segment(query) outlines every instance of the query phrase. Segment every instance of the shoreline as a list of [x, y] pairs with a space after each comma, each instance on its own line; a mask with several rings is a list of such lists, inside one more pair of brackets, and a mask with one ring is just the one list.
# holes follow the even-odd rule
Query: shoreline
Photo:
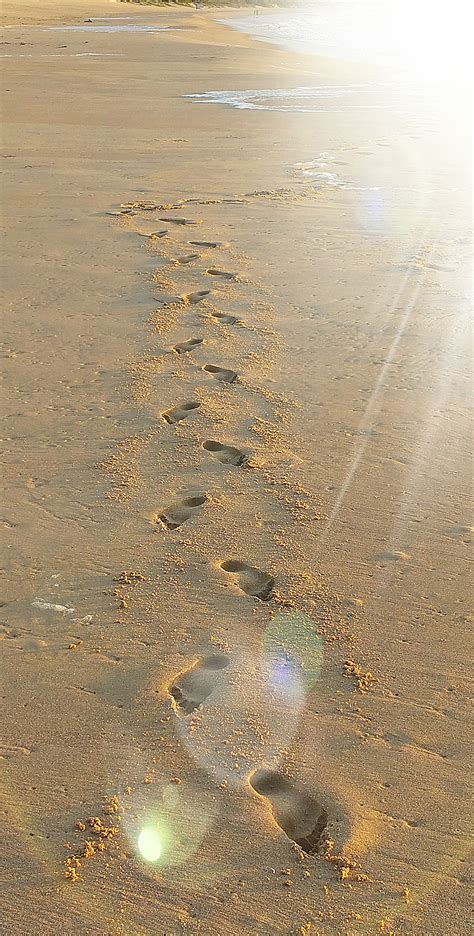
[[[6, 205], [10, 241], [6, 304], [7, 570], [5, 638], [8, 932], [114, 934], [177, 933], [377, 933], [381, 924], [402, 935], [468, 933], [463, 865], [467, 848], [467, 716], [462, 648], [468, 623], [458, 586], [468, 560], [463, 498], [469, 469], [466, 447], [468, 290], [462, 279], [468, 217], [462, 211], [463, 157], [453, 153], [436, 114], [357, 111], [344, 101], [344, 116], [240, 110], [215, 104], [201, 107], [185, 97], [194, 90], [288, 89], [326, 79], [341, 89], [354, 68], [262, 45], [205, 17], [159, 10], [160, 18], [186, 29], [155, 34], [17, 34], [32, 59], [8, 60]], [[317, 186], [296, 163], [339, 174], [358, 189]], [[307, 840], [323, 824], [324, 837], [336, 843], [310, 856]], [[89, 815], [120, 830], [108, 836], [87, 825]], [[91, 858], [64, 866], [82, 852], [87, 835], [95, 842]], [[159, 861], [149, 823], [164, 829]], [[100, 16], [110, 5], [93, 0], [86, 16]], [[71, 2], [62, 21], [80, 16]], [[417, 182], [408, 204], [403, 186]], [[376, 177], [383, 195], [369, 190]]]

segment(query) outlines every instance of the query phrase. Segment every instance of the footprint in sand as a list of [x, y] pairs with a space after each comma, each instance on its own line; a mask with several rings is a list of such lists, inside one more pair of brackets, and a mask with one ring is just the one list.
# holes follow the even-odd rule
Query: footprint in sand
[[196, 221], [188, 219], [183, 218], [161, 217], [160, 216], [159, 220], [165, 223], [172, 223], [178, 225], [184, 226], [189, 225], [194, 225], [202, 223], [201, 221]]
[[182, 296], [181, 299], [185, 304], [195, 304], [203, 300], [207, 296], [211, 293], [211, 290], [201, 290]]
[[229, 280], [234, 280], [237, 278], [237, 274], [213, 268], [206, 270], [207, 275], [219, 277]]
[[162, 417], [168, 424], [174, 424], [179, 422], [189, 416], [192, 411], [200, 407], [202, 405], [197, 401], [186, 401], [161, 413]]
[[195, 253], [186, 255], [176, 258], [173, 262], [179, 265], [185, 265], [190, 263], [195, 260], [199, 259], [200, 255], [201, 254]]
[[394, 550], [392, 551], [387, 551], [376, 555], [372, 558], [378, 562], [395, 562], [406, 561], [411, 559], [411, 555], [407, 552], [399, 550]]
[[212, 365], [204, 365], [202, 369], [213, 376], [217, 380], [228, 383], [233, 383], [237, 379], [238, 375], [237, 373], [231, 370]]
[[247, 456], [237, 448], [219, 443], [218, 441], [207, 440], [202, 444], [202, 448], [212, 453], [222, 464], [241, 465], [247, 460]]
[[239, 320], [234, 316], [229, 314], [217, 312], [212, 312], [211, 315], [216, 319], [223, 324], [227, 324], [231, 325], [236, 324]]
[[228, 560], [220, 563], [220, 568], [225, 572], [232, 576], [236, 585], [247, 595], [258, 598], [261, 600], [268, 600], [271, 596], [275, 581], [273, 577], [243, 562], [234, 560]]
[[223, 244], [218, 242], [202, 241], [188, 241], [193, 246], [201, 247], [205, 248], [212, 249], [224, 246]]
[[317, 851], [321, 843], [323, 833], [328, 821], [328, 814], [322, 805], [315, 799], [304, 791], [300, 789], [284, 776], [273, 771], [261, 769], [251, 774], [249, 781], [250, 785], [255, 792], [267, 800], [272, 812], [274, 819], [284, 833], [306, 853], [311, 854]]
[[219, 672], [229, 666], [230, 658], [223, 654], [217, 654], [200, 659], [191, 669], [179, 674], [169, 690], [176, 707], [182, 710], [184, 714], [189, 715], [209, 697], [215, 688], [219, 678]]
[[172, 350], [179, 354], [187, 353], [192, 351], [198, 346], [203, 343], [203, 338], [191, 338], [185, 341], [177, 343]]
[[106, 215], [118, 217], [125, 215], [135, 215], [135, 211], [131, 208], [124, 208], [126, 207], [116, 210], [112, 210], [106, 211]]
[[162, 513], [158, 515], [158, 519], [170, 530], [174, 530], [195, 514], [207, 501], [207, 496], [203, 494], [187, 497], [173, 503], [164, 509]]
[[162, 231], [157, 231], [149, 233], [146, 233], [138, 231], [136, 232], [139, 236], [149, 238], [161, 238], [168, 235], [169, 232], [166, 230], [160, 230]]

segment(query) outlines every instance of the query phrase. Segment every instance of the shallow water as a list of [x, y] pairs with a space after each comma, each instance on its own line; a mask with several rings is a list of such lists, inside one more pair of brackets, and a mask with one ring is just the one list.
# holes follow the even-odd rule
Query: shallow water
[[340, 112], [351, 110], [383, 109], [406, 106], [407, 100], [412, 104], [421, 103], [422, 97], [408, 88], [402, 97], [399, 85], [356, 84], [344, 86], [305, 86], [292, 88], [268, 89], [252, 89], [240, 91], [210, 91], [186, 95], [201, 104], [225, 104], [239, 109], [252, 110], [267, 110], [283, 112], [317, 113]]

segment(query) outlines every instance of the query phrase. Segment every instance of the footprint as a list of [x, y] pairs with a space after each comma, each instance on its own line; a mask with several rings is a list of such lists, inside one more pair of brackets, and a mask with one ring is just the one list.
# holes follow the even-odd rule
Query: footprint
[[237, 448], [231, 446], [227, 446], [216, 441], [208, 440], [203, 443], [202, 446], [205, 450], [214, 454], [217, 459], [224, 464], [241, 465], [247, 458], [247, 456]]
[[182, 296], [181, 299], [185, 304], [195, 304], [203, 300], [207, 296], [211, 293], [211, 290], [201, 290]]
[[196, 246], [206, 248], [212, 249], [224, 246], [220, 242], [201, 241], [188, 241], [192, 246]]
[[137, 202], [122, 203], [120, 207], [133, 213], [136, 211], [152, 212], [159, 209], [159, 206], [152, 202], [148, 201], [135, 201]]
[[205, 271], [208, 275], [220, 277], [229, 280], [233, 280], [237, 278], [237, 274], [217, 269], [212, 268]]
[[190, 254], [179, 257], [174, 260], [175, 264], [183, 265], [188, 264], [195, 260], [199, 259], [200, 255], [197, 253], [193, 253], [195, 254]]
[[203, 343], [203, 338], [191, 338], [187, 340], [176, 344], [173, 348], [174, 351], [179, 354], [190, 352], [196, 347]]
[[211, 315], [223, 324], [227, 324], [231, 325], [235, 324], [239, 321], [235, 316], [228, 314], [217, 312], [212, 312]]
[[157, 231], [149, 233], [140, 232], [138, 231], [136, 232], [139, 236], [149, 238], [160, 238], [168, 235], [169, 232], [167, 230], [163, 230], [161, 231]]
[[232, 383], [237, 379], [238, 375], [237, 373], [231, 370], [212, 365], [204, 365], [202, 369], [207, 372], [211, 374], [216, 379], [223, 382]]
[[122, 208], [124, 209], [105, 211], [106, 215], [117, 217], [119, 217], [125, 215], [132, 215], [136, 213], [130, 208]]
[[187, 715], [192, 713], [198, 707], [210, 696], [216, 685], [219, 671], [226, 668], [231, 661], [225, 654], [216, 654], [202, 659], [191, 668], [178, 676], [170, 688], [169, 692], [177, 706]]
[[328, 814], [322, 805], [314, 798], [296, 786], [292, 782], [282, 775], [266, 769], [260, 769], [251, 774], [249, 782], [253, 790], [261, 796], [268, 800], [274, 819], [284, 833], [304, 851], [309, 854], [316, 852], [321, 843], [323, 833], [328, 821]]
[[170, 530], [174, 530], [191, 517], [200, 507], [206, 503], [207, 499], [206, 495], [202, 494], [183, 498], [166, 507], [162, 513], [158, 515], [158, 519]]
[[240, 561], [232, 560], [228, 560], [220, 563], [221, 569], [233, 576], [237, 585], [244, 593], [262, 600], [268, 600], [271, 596], [275, 581], [273, 577], [263, 572]]
[[33, 753], [33, 749], [25, 746], [6, 743], [0, 743], [0, 759], [8, 759], [12, 757], [19, 755], [17, 754], [29, 755]]
[[199, 224], [202, 222], [183, 218], [160, 217], [159, 220], [167, 223], [171, 223], [182, 226], [189, 225], [194, 225]]
[[161, 413], [162, 417], [167, 423], [172, 424], [177, 423], [186, 418], [190, 413], [192, 411], [200, 407], [202, 405], [197, 401], [186, 401]]
[[385, 562], [389, 561], [393, 562], [404, 561], [411, 559], [411, 555], [407, 552], [399, 550], [394, 550], [392, 551], [387, 551], [376, 555], [372, 558], [378, 562]]

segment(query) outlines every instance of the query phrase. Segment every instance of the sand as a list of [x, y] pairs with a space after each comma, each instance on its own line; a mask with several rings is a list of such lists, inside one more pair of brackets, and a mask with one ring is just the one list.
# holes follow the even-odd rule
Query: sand
[[[467, 934], [469, 728], [466, 699], [468, 674], [469, 450], [469, 193], [466, 150], [456, 95], [429, 109], [324, 109], [309, 120], [302, 114], [198, 104], [183, 96], [203, 91], [306, 86], [368, 80], [361, 68], [285, 52], [217, 24], [215, 15], [91, 2], [3, 4], [5, 143], [3, 205], [7, 233], [4, 260], [4, 570], [2, 651], [4, 717], [3, 932], [10, 934], [265, 934], [436, 934]], [[130, 16], [180, 29], [152, 34], [57, 32], [35, 28], [107, 16]], [[315, 186], [299, 167], [330, 151], [347, 186]]]

